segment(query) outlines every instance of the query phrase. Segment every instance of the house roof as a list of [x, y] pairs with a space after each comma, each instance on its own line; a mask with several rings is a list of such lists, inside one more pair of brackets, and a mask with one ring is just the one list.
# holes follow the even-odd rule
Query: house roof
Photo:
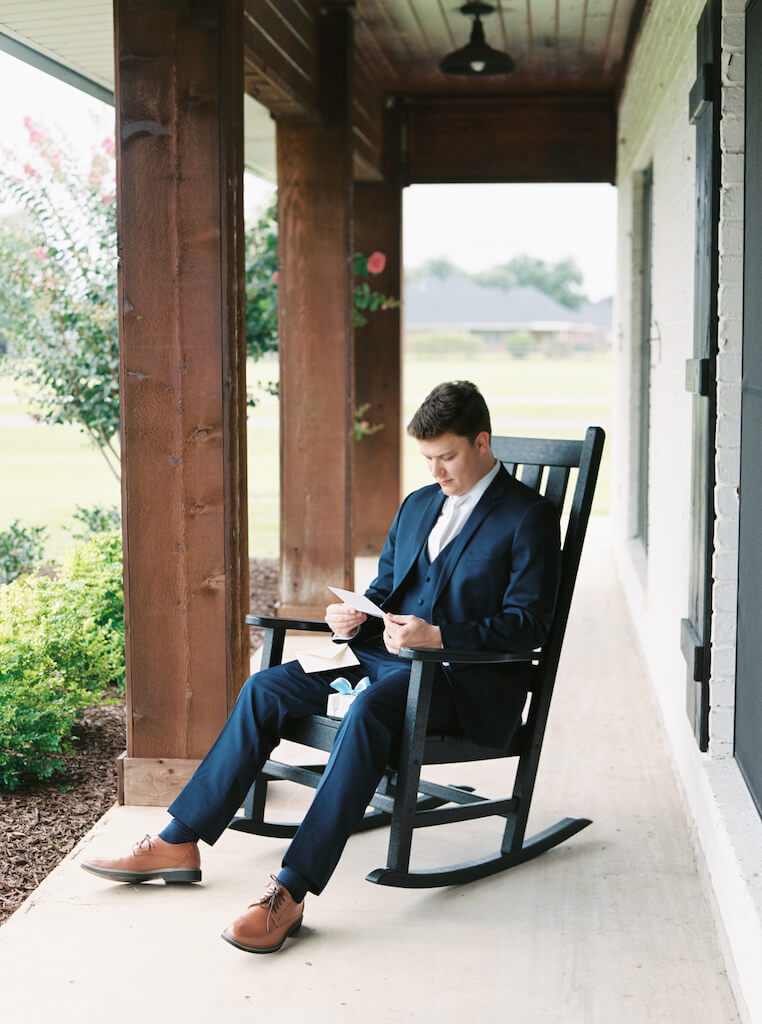
[[586, 303], [577, 310], [571, 310], [532, 286], [521, 286], [508, 289], [482, 285], [463, 277], [454, 275], [445, 277], [427, 275], [406, 284], [404, 295], [404, 314], [406, 327], [420, 329], [432, 326], [465, 329], [473, 327], [485, 329], [513, 328], [546, 325], [586, 325], [604, 329], [611, 326], [611, 299], [606, 299], [596, 303]]

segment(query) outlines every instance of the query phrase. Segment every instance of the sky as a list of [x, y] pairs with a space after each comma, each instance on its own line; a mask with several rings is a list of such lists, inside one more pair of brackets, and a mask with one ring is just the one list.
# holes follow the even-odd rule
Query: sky
[[[444, 258], [470, 272], [498, 265], [524, 253], [553, 263], [571, 257], [585, 275], [582, 289], [593, 301], [613, 294], [615, 281], [616, 188], [603, 184], [561, 185], [481, 185], [416, 185], [405, 189], [403, 212], [403, 249], [406, 266], [413, 268], [430, 259]], [[47, 129], [58, 128], [85, 160], [92, 150], [113, 127], [113, 109], [0, 51], [0, 148], [16, 150], [25, 145], [26, 131], [22, 121], [27, 114]], [[273, 185], [247, 175], [245, 191], [247, 216], [262, 207], [272, 194]]]

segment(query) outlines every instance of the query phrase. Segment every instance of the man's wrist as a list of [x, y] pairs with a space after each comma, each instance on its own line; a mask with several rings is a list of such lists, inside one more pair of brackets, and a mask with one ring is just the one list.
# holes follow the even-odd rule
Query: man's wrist
[[358, 625], [350, 635], [344, 635], [342, 636], [333, 631], [331, 638], [333, 642], [347, 642], [355, 638], [359, 631], [360, 627]]

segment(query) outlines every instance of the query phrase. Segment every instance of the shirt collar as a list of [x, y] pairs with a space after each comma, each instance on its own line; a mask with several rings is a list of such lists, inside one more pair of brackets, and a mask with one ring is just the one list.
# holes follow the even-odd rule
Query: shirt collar
[[477, 481], [471, 489], [463, 495], [451, 496], [447, 497], [447, 504], [451, 503], [458, 508], [468, 505], [472, 507], [476, 505], [488, 488], [498, 473], [501, 465], [500, 460], [496, 459], [495, 464], [490, 471]]

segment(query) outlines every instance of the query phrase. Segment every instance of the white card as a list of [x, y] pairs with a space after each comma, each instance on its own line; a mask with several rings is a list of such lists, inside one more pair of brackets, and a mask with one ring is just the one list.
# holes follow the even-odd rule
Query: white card
[[351, 592], [337, 588], [329, 587], [329, 589], [345, 603], [349, 605], [353, 608], [372, 616], [383, 618], [383, 613], [381, 609], [362, 594]]

